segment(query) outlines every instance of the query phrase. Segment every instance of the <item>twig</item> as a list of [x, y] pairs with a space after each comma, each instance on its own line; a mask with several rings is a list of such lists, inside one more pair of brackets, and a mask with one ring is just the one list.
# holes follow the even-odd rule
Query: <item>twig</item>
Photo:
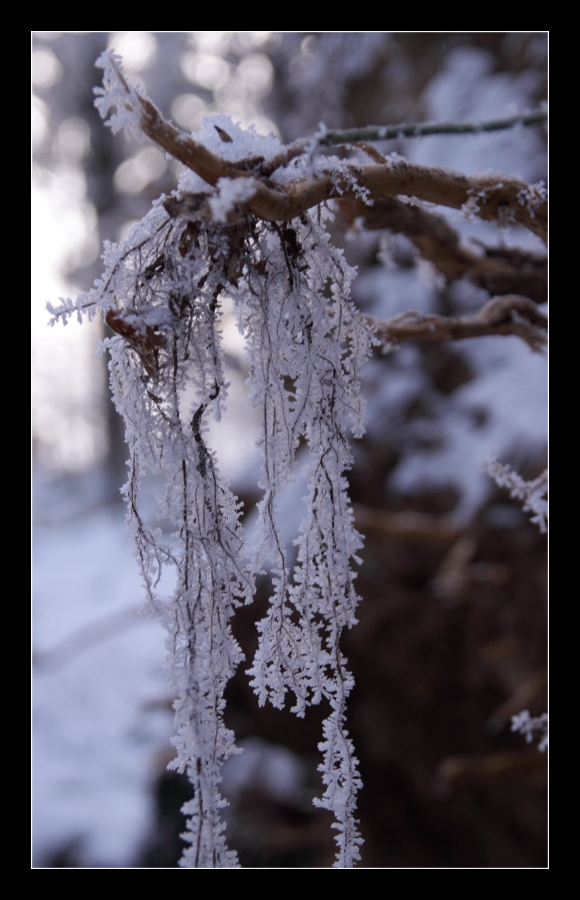
[[546, 469], [540, 476], [530, 481], [526, 481], [516, 472], [508, 466], [502, 464], [496, 459], [492, 457], [485, 463], [486, 470], [499, 487], [505, 487], [510, 491], [510, 495], [522, 502], [524, 511], [532, 513], [531, 521], [537, 524], [542, 533], [547, 532], [547, 519], [548, 507], [547, 502], [548, 480], [548, 473]]
[[452, 547], [444, 559], [434, 580], [434, 589], [436, 594], [449, 605], [454, 605], [460, 600], [465, 587], [469, 579], [469, 564], [476, 549], [474, 537], [464, 533]]
[[533, 350], [540, 351], [545, 347], [547, 340], [546, 332], [547, 320], [538, 310], [537, 306], [527, 298], [514, 295], [493, 298], [475, 316], [448, 317], [411, 311], [404, 313], [384, 322], [368, 317], [367, 319], [374, 329], [377, 337], [386, 345], [395, 344], [403, 340], [416, 339], [431, 341], [447, 341], [494, 335], [516, 335], [523, 339]]
[[313, 149], [317, 146], [329, 146], [366, 141], [375, 141], [434, 135], [464, 134], [469, 133], [476, 134], [512, 128], [516, 126], [532, 126], [547, 123], [547, 110], [539, 110], [532, 113], [478, 123], [404, 123], [386, 126], [370, 126], [347, 129], [320, 130], [309, 137], [297, 140], [268, 163], [267, 172], [271, 174], [279, 167], [288, 164], [293, 158]]
[[396, 513], [355, 504], [353, 508], [355, 519], [355, 526], [365, 534], [376, 533], [387, 537], [405, 541], [439, 544], [453, 543], [461, 536], [463, 529], [455, 522], [448, 518], [407, 511]]
[[531, 113], [477, 123], [472, 122], [460, 123], [455, 122], [402, 124], [387, 126], [368, 126], [360, 128], [328, 130], [317, 140], [320, 145], [328, 146], [360, 141], [374, 141], [396, 139], [404, 137], [422, 137], [431, 135], [474, 134], [508, 129], [518, 126], [533, 126], [546, 123], [548, 118], [547, 110], [538, 110]]
[[470, 755], [446, 757], [438, 766], [434, 774], [431, 784], [431, 793], [437, 799], [445, 799], [457, 785], [477, 784], [496, 781], [498, 778], [521, 772], [537, 770], [546, 766], [545, 758], [532, 750], [508, 750], [486, 755]]
[[[468, 274], [469, 279], [489, 291], [491, 296], [510, 294], [517, 294], [528, 298], [539, 304], [545, 303], [548, 298], [548, 274], [546, 257], [527, 252], [519, 248], [502, 246], [494, 248], [482, 247], [486, 255], [483, 261], [487, 266]], [[492, 265], [500, 264], [504, 267], [503, 271], [493, 270]]]

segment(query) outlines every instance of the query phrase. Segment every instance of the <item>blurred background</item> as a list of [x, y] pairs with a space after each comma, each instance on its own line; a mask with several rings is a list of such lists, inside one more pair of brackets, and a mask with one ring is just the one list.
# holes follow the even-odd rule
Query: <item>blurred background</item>
[[[122, 56], [125, 71], [178, 126], [198, 130], [204, 116], [220, 113], [286, 142], [313, 132], [321, 122], [330, 127], [419, 121], [479, 121], [535, 109], [546, 100], [547, 40], [546, 33], [33, 32], [33, 197], [34, 763], [34, 867], [175, 867], [181, 853], [182, 805], [189, 797], [187, 780], [165, 769], [172, 756], [172, 696], [164, 676], [164, 636], [158, 623], [137, 614], [144, 597], [124, 522], [119, 489], [126, 478], [123, 426], [109, 399], [106, 358], [97, 354], [105, 330], [99, 321], [47, 328], [46, 304], [88, 289], [101, 273], [101, 242], [119, 240], [159, 195], [175, 188], [180, 166], [149, 143], [133, 143], [105, 128], [92, 103], [101, 74], [93, 62], [107, 46]], [[545, 757], [510, 730], [510, 716], [525, 708], [538, 715], [546, 710], [545, 538], [507, 491], [496, 487], [481, 465], [491, 454], [532, 479], [546, 466], [546, 359], [515, 337], [488, 337], [440, 345], [409, 342], [387, 356], [377, 350], [365, 369], [368, 433], [354, 447], [351, 493], [365, 544], [358, 579], [360, 624], [344, 637], [344, 648], [357, 683], [349, 702], [349, 726], [361, 763], [362, 867], [542, 867], [546, 865]], [[329, 815], [310, 803], [321, 791], [317, 745], [325, 709], [311, 709], [304, 720], [270, 708], [259, 709], [241, 668], [229, 687], [227, 719], [245, 752], [229, 761], [224, 774], [229, 839], [244, 867], [328, 867], [335, 856]], [[463, 277], [446, 280], [400, 232], [354, 230], [337, 215], [332, 235], [358, 270], [353, 297], [363, 311], [383, 319], [407, 310], [455, 315], [477, 310], [491, 297], [489, 287]], [[493, 133], [383, 142], [380, 151], [465, 172], [500, 171], [534, 183], [546, 179], [546, 132], [540, 127]], [[245, 524], [251, 529], [260, 463], [247, 397], [244, 345], [226, 305], [223, 328], [231, 381], [229, 414], [212, 437], [224, 472], [244, 504]], [[516, 226], [501, 228], [437, 208], [472, 250], [520, 261], [528, 276], [529, 296], [546, 310], [545, 250], [537, 238]], [[233, 628], [249, 660], [256, 649], [255, 621], [263, 617], [269, 590], [265, 578], [254, 603], [237, 614]], [[289, 544], [299, 528], [304, 483], [287, 486], [280, 506]], [[157, 484], [149, 484], [148, 514], [154, 519]], [[493, 294], [514, 293], [513, 285], [494, 285]]]

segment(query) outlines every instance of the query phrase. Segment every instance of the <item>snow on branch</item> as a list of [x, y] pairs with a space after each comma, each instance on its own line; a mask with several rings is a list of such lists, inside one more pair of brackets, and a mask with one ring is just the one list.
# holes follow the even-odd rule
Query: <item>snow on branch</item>
[[[123, 75], [119, 59], [110, 51], [105, 51], [96, 63], [105, 69], [104, 89], [96, 89], [100, 98], [95, 102], [104, 119], [113, 106], [117, 109], [108, 122], [114, 130], [127, 126], [132, 129], [136, 126], [148, 137], [164, 150], [198, 175], [209, 185], [215, 186], [221, 178], [236, 178], [252, 177], [252, 171], [248, 171], [244, 160], [236, 164], [213, 153], [204, 146], [165, 120], [154, 104], [131, 87]], [[283, 194], [268, 187], [262, 182], [255, 182], [255, 196], [247, 207], [255, 214], [269, 220], [292, 218], [288, 213], [288, 198]]]

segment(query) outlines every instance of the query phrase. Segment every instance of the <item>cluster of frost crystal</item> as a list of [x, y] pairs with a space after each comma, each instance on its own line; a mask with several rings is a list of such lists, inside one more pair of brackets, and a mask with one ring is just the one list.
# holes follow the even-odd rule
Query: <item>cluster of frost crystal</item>
[[548, 748], [548, 714], [544, 713], [538, 717], [531, 717], [527, 709], [511, 717], [511, 731], [525, 735], [527, 743], [532, 743], [535, 738], [539, 737], [538, 750], [545, 753]]
[[111, 51], [104, 51], [96, 61], [96, 66], [104, 70], [103, 79], [103, 88], [95, 88], [96, 98], [95, 105], [104, 119], [109, 115], [108, 124], [115, 133], [123, 130], [134, 137], [141, 137], [140, 125], [142, 112], [140, 100], [141, 95], [138, 88], [131, 86], [122, 76], [121, 58]]
[[547, 499], [548, 481], [547, 470], [535, 479], [528, 481], [524, 480], [520, 475], [508, 466], [500, 463], [493, 457], [486, 461], [485, 466], [488, 473], [494, 480], [498, 486], [508, 488], [512, 497], [521, 501], [524, 511], [531, 513], [531, 521], [538, 526], [542, 533], [546, 533], [547, 529], [548, 504]]
[[[260, 538], [253, 564], [258, 571], [267, 559], [273, 566], [274, 590], [268, 614], [259, 625], [260, 644], [250, 672], [261, 705], [268, 700], [281, 709], [287, 690], [295, 696], [293, 711], [303, 717], [306, 707], [326, 697], [333, 711], [324, 724], [323, 761], [321, 768], [326, 789], [318, 804], [335, 812], [339, 850], [337, 866], [351, 866], [358, 858], [359, 838], [354, 817], [355, 795], [361, 784], [352, 745], [345, 727], [346, 699], [353, 684], [338, 643], [343, 630], [355, 623], [356, 594], [351, 563], [362, 543], [354, 528], [344, 472], [352, 465], [346, 432], [363, 433], [364, 408], [359, 391], [360, 369], [369, 352], [372, 337], [348, 298], [352, 273], [339, 250], [333, 248], [324, 229], [309, 217], [285, 226], [260, 225], [253, 264], [247, 270], [247, 292], [241, 307], [241, 324], [248, 338], [252, 401], [260, 410], [263, 429], [260, 440], [264, 461], [261, 485], [265, 493], [260, 503]], [[291, 573], [276, 519], [276, 493], [294, 474], [299, 440], [306, 440], [310, 456], [306, 513], [297, 541], [297, 564]]]

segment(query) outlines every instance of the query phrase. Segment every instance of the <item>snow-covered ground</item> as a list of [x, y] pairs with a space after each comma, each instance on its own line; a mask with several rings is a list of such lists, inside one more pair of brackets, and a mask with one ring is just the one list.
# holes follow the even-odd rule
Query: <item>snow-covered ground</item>
[[173, 724], [164, 672], [164, 634], [160, 625], [137, 612], [144, 598], [129, 538], [125, 532], [122, 506], [83, 509], [81, 492], [90, 486], [88, 479], [78, 479], [71, 499], [71, 483], [40, 477], [35, 480], [33, 703], [34, 747], [33, 866], [47, 866], [53, 854], [71, 846], [81, 863], [88, 866], [131, 866], [151, 824], [151, 784], [161, 768], [155, 758], [168, 749]]
[[[33, 867], [53, 866], [57, 855], [69, 854], [70, 864], [92, 867], [134, 867], [154, 825], [153, 786], [174, 754], [169, 740], [173, 733], [172, 694], [164, 673], [164, 631], [159, 623], [139, 613], [144, 597], [130, 540], [125, 531], [125, 514], [122, 505], [101, 505], [102, 481], [98, 472], [64, 479], [39, 472], [34, 478], [33, 713]], [[299, 798], [304, 774], [300, 760], [288, 750], [252, 736], [240, 744], [245, 753], [231, 757], [224, 769], [224, 794], [234, 803], [241, 789], [254, 786], [277, 799]], [[294, 491], [285, 491], [280, 500], [289, 542], [298, 526], [304, 479], [299, 476]], [[161, 597], [172, 589], [169, 577], [160, 586]]]

